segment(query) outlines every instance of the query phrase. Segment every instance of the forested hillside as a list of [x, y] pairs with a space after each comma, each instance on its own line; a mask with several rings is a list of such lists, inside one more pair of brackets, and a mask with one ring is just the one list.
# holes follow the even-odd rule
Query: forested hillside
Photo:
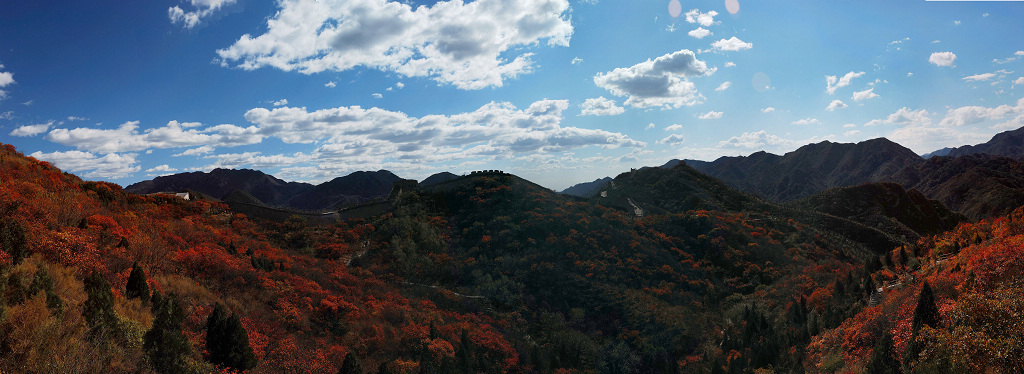
[[257, 224], [217, 203], [160, 196], [140, 196], [122, 192], [116, 184], [86, 181], [19, 154], [9, 145], [0, 151], [3, 291], [0, 354], [0, 370], [7, 372], [209, 372], [229, 369], [262, 372], [316, 373], [335, 372], [347, 361], [359, 361], [367, 371], [416, 372], [423, 366], [454, 365], [458, 353], [463, 365], [490, 370], [520, 370], [519, 355], [504, 336], [505, 324], [485, 315], [459, 312], [402, 292], [401, 287], [346, 264], [346, 259], [367, 246], [376, 235], [374, 224], [355, 222], [306, 228], [299, 220], [272, 226]]
[[892, 373], [903, 372], [1012, 373], [1024, 371], [1024, 326], [1019, 322], [1024, 309], [1022, 301], [1024, 272], [1024, 209], [1018, 208], [1007, 216], [960, 226], [955, 230], [921, 240], [915, 247], [897, 249], [882, 258], [889, 266], [872, 274], [874, 281], [885, 285], [872, 297], [878, 304], [860, 312], [837, 327], [817, 335], [808, 348], [810, 358], [807, 369], [823, 372], [863, 372]]
[[951, 209], [958, 211], [974, 220], [993, 219], [1008, 214], [1018, 207], [1024, 204], [1024, 162], [1004, 157], [973, 154], [959, 157], [933, 157], [922, 163], [904, 169], [890, 177], [892, 181], [918, 190], [934, 199], [940, 200]]
[[[804, 321], [798, 326], [779, 322], [793, 302], [803, 301], [808, 314], [814, 314], [814, 329], [834, 326], [868, 300], [855, 294], [823, 297], [815, 291], [852, 278], [859, 289], [864, 261], [877, 257], [863, 246], [842, 237], [793, 220], [756, 211], [730, 210], [709, 205], [637, 218], [632, 210], [574, 201], [536, 187], [516, 183], [514, 176], [482, 176], [444, 196], [451, 215], [446, 225], [430, 225], [440, 219], [423, 213], [436, 197], [409, 195], [395, 210], [390, 241], [385, 236], [357, 264], [378, 275], [443, 288], [485, 303], [481, 307], [496, 319], [512, 322], [510, 336], [528, 366], [543, 373], [558, 369], [583, 372], [699, 372], [772, 366], [799, 369], [809, 337]], [[694, 184], [717, 183], [724, 197], [742, 195], [703, 175], [678, 169], [670, 171], [683, 180], [695, 175], [705, 179]], [[431, 242], [430, 227], [439, 235], [449, 235], [447, 242]]]
[[[227, 371], [309, 373], [574, 373], [841, 372], [876, 367], [919, 369], [947, 365], [968, 370], [1018, 368], [1019, 335], [1013, 321], [1021, 237], [1021, 209], [1006, 218], [967, 225], [933, 236], [928, 230], [955, 225], [956, 217], [911, 193], [887, 189], [901, 211], [887, 213], [893, 226], [868, 227], [863, 214], [821, 213], [826, 201], [874, 196], [870, 187], [821, 195], [822, 203], [798, 207], [778, 205], [742, 193], [687, 166], [643, 169], [617, 176], [609, 185], [609, 197], [569, 198], [505, 173], [481, 173], [403, 192], [383, 215], [313, 226], [298, 218], [255, 221], [216, 202], [124, 193], [116, 184], [84, 181], [5, 147], [0, 152], [0, 283], [2, 290], [0, 369], [6, 372], [198, 372]], [[916, 320], [912, 313], [923, 281], [931, 283], [936, 312]], [[907, 229], [922, 233], [919, 240], [900, 240], [895, 233]], [[921, 220], [934, 211], [946, 215], [936, 221]], [[879, 207], [871, 198], [862, 206]]]

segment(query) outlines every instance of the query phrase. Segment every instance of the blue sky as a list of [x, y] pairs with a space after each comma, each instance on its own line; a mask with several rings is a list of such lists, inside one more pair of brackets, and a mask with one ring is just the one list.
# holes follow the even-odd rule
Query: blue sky
[[399, 2], [379, 0], [190, 0], [123, 2], [2, 2], [0, 15], [0, 141], [88, 179], [127, 184], [165, 174], [222, 167], [259, 169], [286, 180], [318, 183], [359, 170], [389, 169], [402, 177], [420, 179], [440, 171], [506, 170], [555, 189], [676, 158], [712, 160], [723, 155], [745, 155], [762, 150], [782, 154], [814, 141], [854, 142], [884, 136], [923, 154], [943, 147], [984, 142], [996, 133], [1024, 125], [1024, 2], [828, 1], [630, 1], [502, 0]]

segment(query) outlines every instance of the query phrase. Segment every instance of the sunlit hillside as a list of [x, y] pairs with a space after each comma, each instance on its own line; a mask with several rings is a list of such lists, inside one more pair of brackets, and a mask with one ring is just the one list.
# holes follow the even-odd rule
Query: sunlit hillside
[[[896, 367], [1013, 368], [1017, 334], [1012, 321], [1017, 268], [1018, 213], [994, 221], [963, 225], [952, 231], [880, 249], [877, 242], [858, 242], [849, 229], [835, 230], [838, 217], [772, 204], [740, 193], [685, 166], [637, 171], [619, 176], [613, 192], [584, 201], [565, 197], [505, 173], [473, 175], [401, 193], [383, 215], [318, 225], [297, 216], [283, 220], [252, 220], [215, 201], [125, 193], [115, 184], [85, 181], [5, 147], [0, 159], [4, 293], [0, 368], [13, 372], [207, 372], [217, 370], [260, 372], [577, 372], [741, 372], [754, 369], [787, 372], [858, 371], [883, 359]], [[912, 314], [922, 282], [931, 283], [939, 322], [915, 327]], [[617, 202], [624, 198], [648, 208], [643, 216]], [[872, 231], [884, 236], [907, 230], [897, 223], [892, 232]]]
[[[186, 201], [174, 196], [138, 196], [122, 192], [116, 184], [86, 182], [42, 162], [21, 156], [9, 145], [0, 154], [4, 295], [0, 368], [6, 372], [206, 372], [231, 369], [259, 372], [336, 372], [349, 357], [371, 371], [418, 372], [418, 367], [452, 365], [457, 361], [481, 370], [520, 370], [519, 355], [503, 335], [508, 325], [482, 314], [459, 312], [402, 292], [400, 284], [345, 265], [352, 255], [366, 249], [378, 235], [372, 223], [356, 222], [308, 228], [294, 222], [268, 227], [226, 210], [226, 206], [206, 201]], [[254, 359], [218, 360], [210, 349], [210, 314], [219, 304], [226, 315], [236, 315], [245, 335], [229, 342]], [[137, 264], [152, 295], [132, 290], [133, 264]]]

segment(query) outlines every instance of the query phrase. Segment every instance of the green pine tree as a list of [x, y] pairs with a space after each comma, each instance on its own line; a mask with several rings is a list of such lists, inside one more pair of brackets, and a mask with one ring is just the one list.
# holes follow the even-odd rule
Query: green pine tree
[[886, 331], [876, 344], [865, 368], [865, 373], [872, 374], [896, 374], [902, 372], [900, 364], [896, 359], [893, 347], [892, 334]]
[[210, 355], [209, 360], [215, 364], [222, 364], [226, 355], [227, 348], [225, 347], [227, 340], [225, 336], [226, 326], [226, 321], [228, 317], [221, 304], [217, 303], [207, 319], [206, 326], [207, 331], [205, 344], [206, 350]]
[[40, 292], [53, 291], [53, 280], [49, 273], [45, 267], [40, 266], [35, 273], [31, 284], [28, 290], [28, 295], [33, 296]]
[[0, 224], [0, 247], [12, 257], [12, 265], [18, 265], [27, 257], [28, 253], [26, 235], [23, 227], [20, 221], [10, 218], [5, 218]]
[[159, 373], [181, 373], [187, 370], [187, 360], [191, 353], [190, 344], [182, 332], [182, 324], [184, 320], [184, 313], [176, 295], [172, 293], [165, 298], [159, 295], [159, 291], [153, 293], [153, 309], [154, 319], [152, 328], [144, 335], [143, 348], [151, 366]]
[[28, 296], [34, 296], [40, 292], [44, 292], [46, 299], [46, 306], [56, 315], [61, 315], [64, 308], [64, 301], [54, 291], [54, 282], [46, 267], [41, 266], [35, 273], [31, 284], [28, 291]]
[[918, 335], [921, 328], [926, 325], [935, 328], [939, 327], [940, 321], [940, 317], [935, 303], [933, 291], [928, 283], [925, 281], [919, 294], [918, 302], [915, 308], [912, 326], [912, 334], [904, 354], [904, 364], [909, 366], [920, 354], [923, 348]]
[[256, 358], [249, 343], [247, 334], [238, 316], [233, 314], [229, 318], [219, 303], [207, 319], [207, 336], [206, 347], [210, 355], [209, 359], [212, 363], [243, 372], [256, 366]]
[[28, 297], [26, 288], [24, 287], [22, 275], [21, 273], [12, 273], [8, 275], [8, 280], [5, 295], [9, 305], [17, 305], [23, 303]]
[[933, 291], [927, 281], [925, 281], [919, 294], [918, 302], [915, 308], [912, 331], [916, 334], [923, 325], [927, 325], [934, 328], [939, 327], [940, 321], [940, 316], [935, 301]]
[[457, 353], [459, 372], [463, 374], [469, 374], [473, 373], [472, 363], [474, 362], [473, 357], [474, 353], [473, 345], [469, 338], [467, 330], [463, 329], [461, 333], [460, 341], [460, 345]]
[[117, 327], [117, 318], [113, 310], [113, 295], [111, 287], [108, 281], [101, 275], [97, 272], [93, 272], [84, 281], [86, 293], [88, 297], [83, 306], [82, 314], [86, 321], [87, 326], [95, 333], [100, 333], [111, 330]]
[[135, 262], [127, 281], [125, 296], [129, 299], [140, 298], [143, 300], [144, 304], [148, 302], [150, 298], [150, 292], [145, 274], [138, 262]]
[[359, 359], [353, 352], [348, 352], [344, 359], [343, 363], [338, 372], [338, 374], [363, 374], [364, 372], [361, 361]]

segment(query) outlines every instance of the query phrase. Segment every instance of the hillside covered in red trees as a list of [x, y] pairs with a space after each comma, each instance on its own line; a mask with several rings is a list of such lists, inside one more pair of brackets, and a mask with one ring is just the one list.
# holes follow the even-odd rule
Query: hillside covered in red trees
[[[358, 268], [348, 267], [343, 259], [365, 247], [374, 234], [374, 225], [363, 221], [320, 227], [295, 229], [286, 223], [268, 230], [216, 203], [163, 196], [141, 196], [124, 193], [119, 186], [101, 182], [86, 182], [44, 163], [19, 155], [12, 146], [5, 146], [0, 157], [4, 291], [0, 370], [7, 372], [204, 372], [233, 369], [260, 372], [336, 372], [350, 353], [368, 369], [382, 368], [394, 372], [416, 372], [418, 367], [455, 360], [455, 352], [473, 359], [470, 364], [502, 371], [521, 367], [517, 353], [503, 334], [508, 325], [483, 315], [447, 310], [424, 298], [408, 297], [397, 287]], [[237, 317], [254, 360], [234, 366], [212, 363], [207, 325], [216, 308]], [[154, 296], [131, 294], [128, 285], [136, 262]], [[156, 366], [159, 357], [175, 355], [164, 367]], [[153, 331], [163, 329], [164, 340], [150, 339]], [[302, 242], [297, 251], [286, 247]], [[160, 311], [169, 303], [173, 312]], [[176, 339], [178, 343], [155, 344]]]
[[[647, 169], [619, 176], [610, 197], [568, 198], [505, 174], [476, 175], [401, 193], [385, 215], [314, 225], [297, 216], [281, 221], [251, 219], [216, 201], [124, 193], [118, 185], [82, 180], [4, 146], [0, 151], [1, 370], [5, 372], [96, 372], [481, 373], [878, 372], [929, 372], [949, 368], [967, 372], [1016, 372], [1022, 370], [1020, 306], [1024, 214], [1020, 208], [1005, 218], [956, 225], [956, 219], [935, 221], [954, 229], [905, 243], [897, 238], [909, 229], [898, 213], [886, 217], [839, 217], [807, 208], [778, 205], [739, 192], [682, 164], [672, 169]], [[626, 202], [643, 205], [648, 213], [640, 217]]]

